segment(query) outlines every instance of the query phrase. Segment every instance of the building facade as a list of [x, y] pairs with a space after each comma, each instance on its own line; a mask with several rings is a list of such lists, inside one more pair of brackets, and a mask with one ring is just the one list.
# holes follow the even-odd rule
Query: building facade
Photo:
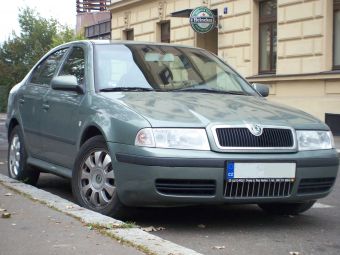
[[[270, 100], [299, 108], [310, 113], [329, 124], [335, 133], [340, 132], [340, 0], [189, 0], [113, 0], [108, 8], [112, 15], [111, 32], [111, 39], [126, 40], [167, 42], [205, 48], [217, 54], [247, 78], [250, 82], [265, 83], [270, 85]], [[207, 34], [198, 34], [191, 28], [188, 16], [191, 10], [204, 5], [216, 13], [217, 27]]]

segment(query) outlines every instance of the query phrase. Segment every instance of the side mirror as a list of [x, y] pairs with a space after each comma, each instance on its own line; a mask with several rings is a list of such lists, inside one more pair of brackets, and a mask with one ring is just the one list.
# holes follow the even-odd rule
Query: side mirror
[[74, 91], [78, 93], [83, 94], [84, 93], [83, 88], [79, 85], [78, 84], [77, 78], [73, 75], [64, 75], [60, 76], [57, 76], [52, 79], [51, 84], [52, 89], [56, 90], [69, 91]]
[[259, 94], [263, 97], [267, 97], [269, 94], [269, 86], [264, 84], [257, 83], [253, 83], [252, 85]]

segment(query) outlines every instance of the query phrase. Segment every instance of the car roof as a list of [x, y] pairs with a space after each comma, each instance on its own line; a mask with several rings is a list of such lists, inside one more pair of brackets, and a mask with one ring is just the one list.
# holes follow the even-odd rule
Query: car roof
[[135, 45], [154, 45], [171, 46], [187, 48], [195, 48], [190, 46], [185, 45], [168, 43], [154, 42], [139, 41], [125, 40], [93, 40], [89, 39], [91, 40], [85, 40], [73, 41], [63, 44], [64, 45], [69, 45], [75, 43], [90, 43], [94, 45], [112, 45], [116, 44]]

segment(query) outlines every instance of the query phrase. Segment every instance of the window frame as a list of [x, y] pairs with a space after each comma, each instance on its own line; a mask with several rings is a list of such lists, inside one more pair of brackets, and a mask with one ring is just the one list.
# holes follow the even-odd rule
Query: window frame
[[[135, 37], [134, 29], [132, 28], [128, 28], [130, 29], [127, 29], [123, 31], [124, 35], [124, 40], [129, 41], [134, 41]], [[129, 39], [129, 35], [130, 37], [132, 34], [132, 39]]]
[[[271, 16], [262, 16], [261, 18], [261, 5], [266, 2], [272, 1], [276, 1], [277, 4], [277, 0], [263, 0], [259, 2], [259, 49], [259, 53], [258, 70], [259, 74], [275, 74], [276, 72], [276, 67], [274, 70], [273, 65], [273, 60], [272, 62], [273, 54], [273, 36], [274, 24], [276, 27], [276, 32], [277, 30], [277, 11], [276, 9], [276, 14]], [[261, 70], [261, 58], [262, 52], [261, 48], [262, 44], [261, 31], [261, 26], [265, 26], [263, 25], [270, 25], [270, 69], [268, 70]], [[274, 60], [277, 61], [277, 60], [278, 59]], [[277, 36], [276, 39], [277, 41]]]
[[[333, 60], [332, 62], [333, 70], [340, 70], [340, 62], [337, 66], [335, 63], [335, 50], [336, 46], [335, 41], [335, 27], [336, 29], [335, 22], [335, 14], [336, 12], [340, 12], [340, 1], [338, 1], [334, 0], [333, 5]], [[339, 26], [340, 28], [340, 23]], [[340, 47], [339, 45], [338, 47]]]
[[87, 54], [86, 47], [82, 44], [75, 44], [70, 47], [69, 46], [68, 52], [65, 53], [65, 55], [62, 60], [54, 76], [55, 77], [59, 76], [64, 66], [72, 53], [74, 48], [81, 48], [84, 52], [84, 75], [83, 84], [77, 84], [80, 86], [84, 89], [86, 89], [87, 77], [86, 67], [87, 61]]
[[[167, 20], [159, 23], [160, 29], [160, 42], [165, 43], [170, 43], [171, 41], [171, 24], [170, 20]], [[166, 24], [167, 26], [168, 24], [169, 28], [168, 38], [166, 38], [168, 37], [164, 38], [169, 40], [162, 40], [164, 39], [163, 37], [164, 33], [163, 35], [162, 31], [163, 33], [163, 29]]]
[[70, 49], [73, 47], [65, 46], [67, 47], [62, 47], [55, 50], [47, 55], [41, 59], [39, 61], [32, 69], [27, 80], [26, 84], [31, 85], [37, 86], [50, 87], [50, 84], [46, 84], [34, 83], [31, 81], [34, 73], [40, 65], [44, 63], [49, 57], [57, 52], [62, 50], [66, 50], [66, 51], [60, 60], [53, 75], [51, 81], [59, 72], [60, 68], [64, 62], [65, 58], [65, 57], [69, 55]]

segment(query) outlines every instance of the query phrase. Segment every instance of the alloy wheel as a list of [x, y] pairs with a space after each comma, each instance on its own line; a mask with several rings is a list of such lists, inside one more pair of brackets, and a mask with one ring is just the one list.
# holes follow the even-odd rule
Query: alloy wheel
[[90, 206], [95, 208], [104, 207], [108, 205], [111, 201], [115, 193], [116, 188], [115, 185], [115, 179], [114, 172], [112, 168], [112, 163], [111, 158], [107, 151], [101, 150], [93, 151], [86, 157], [81, 166], [80, 181], [81, 194], [85, 199]]
[[20, 149], [21, 145], [20, 140], [18, 134], [14, 135], [11, 141], [9, 155], [9, 168], [11, 176], [12, 177], [17, 177], [19, 173], [20, 160], [21, 156]]

